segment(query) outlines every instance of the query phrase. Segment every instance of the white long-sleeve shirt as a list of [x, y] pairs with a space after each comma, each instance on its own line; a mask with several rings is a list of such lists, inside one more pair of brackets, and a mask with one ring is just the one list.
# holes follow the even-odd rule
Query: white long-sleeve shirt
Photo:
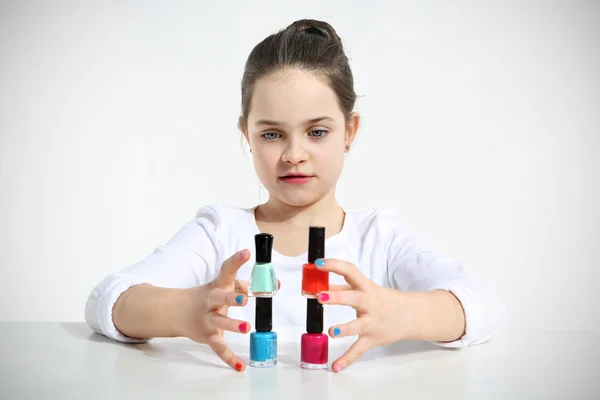
[[[355, 264], [364, 275], [379, 285], [405, 291], [430, 291], [438, 289], [451, 291], [462, 303], [466, 319], [466, 334], [454, 342], [436, 344], [446, 347], [462, 347], [487, 341], [505, 326], [507, 319], [506, 305], [490, 283], [469, 274], [458, 261], [440, 255], [424, 246], [401, 222], [394, 210], [347, 211], [342, 231], [325, 241], [325, 257], [344, 260]], [[239, 208], [222, 205], [209, 205], [201, 208], [194, 219], [185, 224], [168, 242], [140, 261], [119, 272], [109, 275], [92, 290], [86, 303], [85, 318], [91, 329], [110, 338], [124, 342], [139, 342], [143, 340], [126, 337], [117, 330], [112, 319], [112, 309], [120, 294], [132, 286], [145, 283], [161, 287], [185, 288], [208, 283], [216, 277], [222, 262], [245, 247], [251, 251], [251, 259], [239, 269], [237, 279], [248, 280], [254, 263], [254, 235], [260, 232], [255, 221], [254, 208]], [[302, 265], [307, 262], [307, 253], [294, 257], [287, 257], [274, 250], [271, 258], [282, 287], [273, 300], [273, 330], [288, 326], [305, 326], [306, 299], [301, 296]], [[355, 311], [349, 306], [326, 307], [324, 329], [356, 319]], [[228, 316], [254, 323], [254, 298], [250, 298], [246, 307], [229, 307]], [[345, 284], [343, 277], [330, 272], [330, 284]]]

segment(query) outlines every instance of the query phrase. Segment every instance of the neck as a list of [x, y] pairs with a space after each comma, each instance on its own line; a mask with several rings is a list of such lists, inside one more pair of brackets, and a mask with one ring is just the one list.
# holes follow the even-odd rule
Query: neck
[[302, 206], [295, 206], [287, 204], [271, 196], [265, 204], [259, 206], [256, 210], [257, 217], [261, 220], [268, 223], [283, 223], [288, 224], [293, 228], [297, 227], [303, 229], [309, 226], [325, 226], [328, 232], [332, 234], [338, 233], [343, 224], [345, 214], [335, 197], [333, 189], [331, 192], [316, 202]]

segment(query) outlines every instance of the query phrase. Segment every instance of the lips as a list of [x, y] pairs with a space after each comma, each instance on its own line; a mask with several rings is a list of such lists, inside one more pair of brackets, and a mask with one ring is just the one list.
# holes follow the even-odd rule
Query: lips
[[292, 174], [287, 174], [280, 177], [282, 179], [301, 178], [307, 178], [312, 177], [312, 175], [302, 174], [290, 173]]
[[282, 181], [290, 184], [299, 185], [307, 183], [311, 181], [314, 176], [312, 175], [305, 174], [299, 173], [289, 173], [279, 177]]

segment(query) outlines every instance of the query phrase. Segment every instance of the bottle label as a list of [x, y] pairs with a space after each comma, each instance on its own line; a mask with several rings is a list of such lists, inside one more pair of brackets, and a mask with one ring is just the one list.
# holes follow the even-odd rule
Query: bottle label
[[250, 358], [253, 360], [258, 361], [275, 360], [277, 357], [277, 336], [274, 332], [270, 332], [266, 333], [260, 332], [258, 333], [256, 332], [251, 335], [250, 342]]

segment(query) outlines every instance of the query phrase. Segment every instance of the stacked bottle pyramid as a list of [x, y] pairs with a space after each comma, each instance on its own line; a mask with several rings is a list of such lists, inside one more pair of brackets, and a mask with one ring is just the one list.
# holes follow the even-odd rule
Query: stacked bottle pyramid
[[[277, 363], [277, 333], [273, 331], [272, 320], [273, 299], [278, 291], [278, 284], [274, 266], [271, 261], [271, 257], [273, 246], [273, 235], [266, 233], [260, 233], [255, 236], [255, 261], [250, 278], [248, 296], [256, 298], [255, 323], [255, 331], [250, 334], [250, 350], [249, 365], [255, 367], [274, 367]], [[309, 369], [328, 369], [328, 335], [323, 333], [323, 306], [316, 300], [319, 292], [329, 290], [329, 273], [319, 270], [314, 264], [317, 259], [324, 258], [325, 254], [325, 227], [309, 227], [309, 246], [307, 263], [303, 265], [301, 295], [307, 299], [306, 318], [306, 331], [301, 338], [301, 367]]]

